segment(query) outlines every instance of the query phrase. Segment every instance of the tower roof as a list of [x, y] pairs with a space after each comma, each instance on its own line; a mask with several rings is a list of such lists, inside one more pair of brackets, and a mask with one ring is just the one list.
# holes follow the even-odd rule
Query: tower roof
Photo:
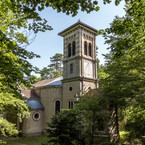
[[70, 30], [78, 27], [86, 28], [90, 30], [95, 34], [98, 35], [98, 30], [97, 30], [94, 28], [84, 23], [79, 20], [79, 21], [69, 27], [65, 29], [59, 33], [57, 33], [59, 34], [57, 35], [64, 36], [65, 33]]

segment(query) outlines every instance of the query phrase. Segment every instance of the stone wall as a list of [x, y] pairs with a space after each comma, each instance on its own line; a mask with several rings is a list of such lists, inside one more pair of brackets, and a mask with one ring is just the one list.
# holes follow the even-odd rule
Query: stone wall
[[[32, 136], [41, 135], [43, 132], [43, 118], [44, 120], [43, 115], [43, 110], [32, 110], [34, 111], [30, 111], [30, 116], [29, 118], [25, 118], [23, 121], [22, 128], [23, 136]], [[34, 116], [36, 113], [39, 114], [39, 118], [37, 119], [36, 120]]]
[[76, 99], [74, 97], [75, 95], [80, 93], [80, 81], [79, 80], [75, 80], [77, 81], [65, 82], [63, 84], [63, 107], [64, 109], [68, 109], [68, 102], [72, 100], [73, 101]]
[[46, 87], [41, 89], [41, 95], [40, 100], [41, 98], [41, 103], [43, 104], [44, 110], [44, 130], [47, 126], [47, 122], [50, 122], [52, 117], [55, 113], [55, 101], [59, 100], [61, 103], [61, 107], [62, 105], [62, 87], [58, 86], [59, 87], [52, 86], [50, 87]]

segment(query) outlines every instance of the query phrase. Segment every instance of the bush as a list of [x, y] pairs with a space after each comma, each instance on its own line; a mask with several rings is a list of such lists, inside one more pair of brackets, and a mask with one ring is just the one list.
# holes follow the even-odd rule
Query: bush
[[[81, 144], [80, 141], [79, 137], [80, 131], [78, 130], [78, 126], [77, 115], [75, 111], [74, 110], [70, 110], [68, 111], [64, 111], [60, 113], [59, 113], [52, 117], [51, 123], [48, 123], [48, 129], [46, 129], [46, 131], [47, 135], [50, 139], [48, 143], [54, 143], [56, 145], [56, 144], [63, 145], [74, 145]], [[46, 145], [47, 145], [47, 143], [45, 144]]]

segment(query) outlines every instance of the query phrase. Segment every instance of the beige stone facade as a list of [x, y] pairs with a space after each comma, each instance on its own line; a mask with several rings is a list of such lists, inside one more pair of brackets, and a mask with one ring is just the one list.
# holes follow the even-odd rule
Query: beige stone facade
[[45, 129], [47, 126], [46, 122], [47, 123], [48, 121], [49, 123], [52, 117], [55, 113], [55, 103], [58, 99], [60, 102], [60, 108], [62, 104], [62, 87], [58, 86], [53, 86], [49, 87], [46, 87], [41, 89], [41, 94], [40, 98], [42, 105], [43, 103], [44, 111], [44, 122], [43, 124]]
[[[30, 112], [30, 116], [29, 118], [25, 118], [23, 121], [23, 127], [22, 125], [23, 130], [21, 131], [23, 131], [23, 135], [26, 136], [35, 136], [42, 135], [44, 129], [43, 124], [43, 119], [44, 121], [43, 115], [44, 111], [42, 110], [33, 110]], [[35, 115], [39, 114], [37, 115], [40, 115], [38, 116], [40, 117], [35, 119]]]
[[[31, 114], [30, 118], [24, 120], [22, 129], [24, 134], [34, 134], [43, 132], [47, 125], [46, 123], [50, 121], [53, 115], [58, 111], [62, 109], [72, 109], [76, 94], [80, 95], [81, 93], [90, 90], [88, 89], [93, 89], [97, 88], [97, 70], [96, 47], [96, 42], [97, 30], [79, 21], [78, 22], [59, 33], [59, 35], [63, 37], [64, 46], [63, 53], [64, 57], [63, 62], [63, 78], [61, 77], [52, 79], [44, 80], [35, 84], [31, 91], [31, 96], [27, 105], [31, 107]], [[37, 111], [41, 113], [35, 117], [40, 119], [34, 119], [33, 114]], [[37, 102], [32, 100], [36, 99]]]

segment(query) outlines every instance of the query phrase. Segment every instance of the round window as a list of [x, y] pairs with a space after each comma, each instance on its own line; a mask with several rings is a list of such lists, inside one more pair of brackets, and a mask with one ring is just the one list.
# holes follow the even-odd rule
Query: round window
[[40, 113], [39, 112], [35, 112], [33, 115], [33, 119], [35, 120], [39, 120], [40, 118]]

